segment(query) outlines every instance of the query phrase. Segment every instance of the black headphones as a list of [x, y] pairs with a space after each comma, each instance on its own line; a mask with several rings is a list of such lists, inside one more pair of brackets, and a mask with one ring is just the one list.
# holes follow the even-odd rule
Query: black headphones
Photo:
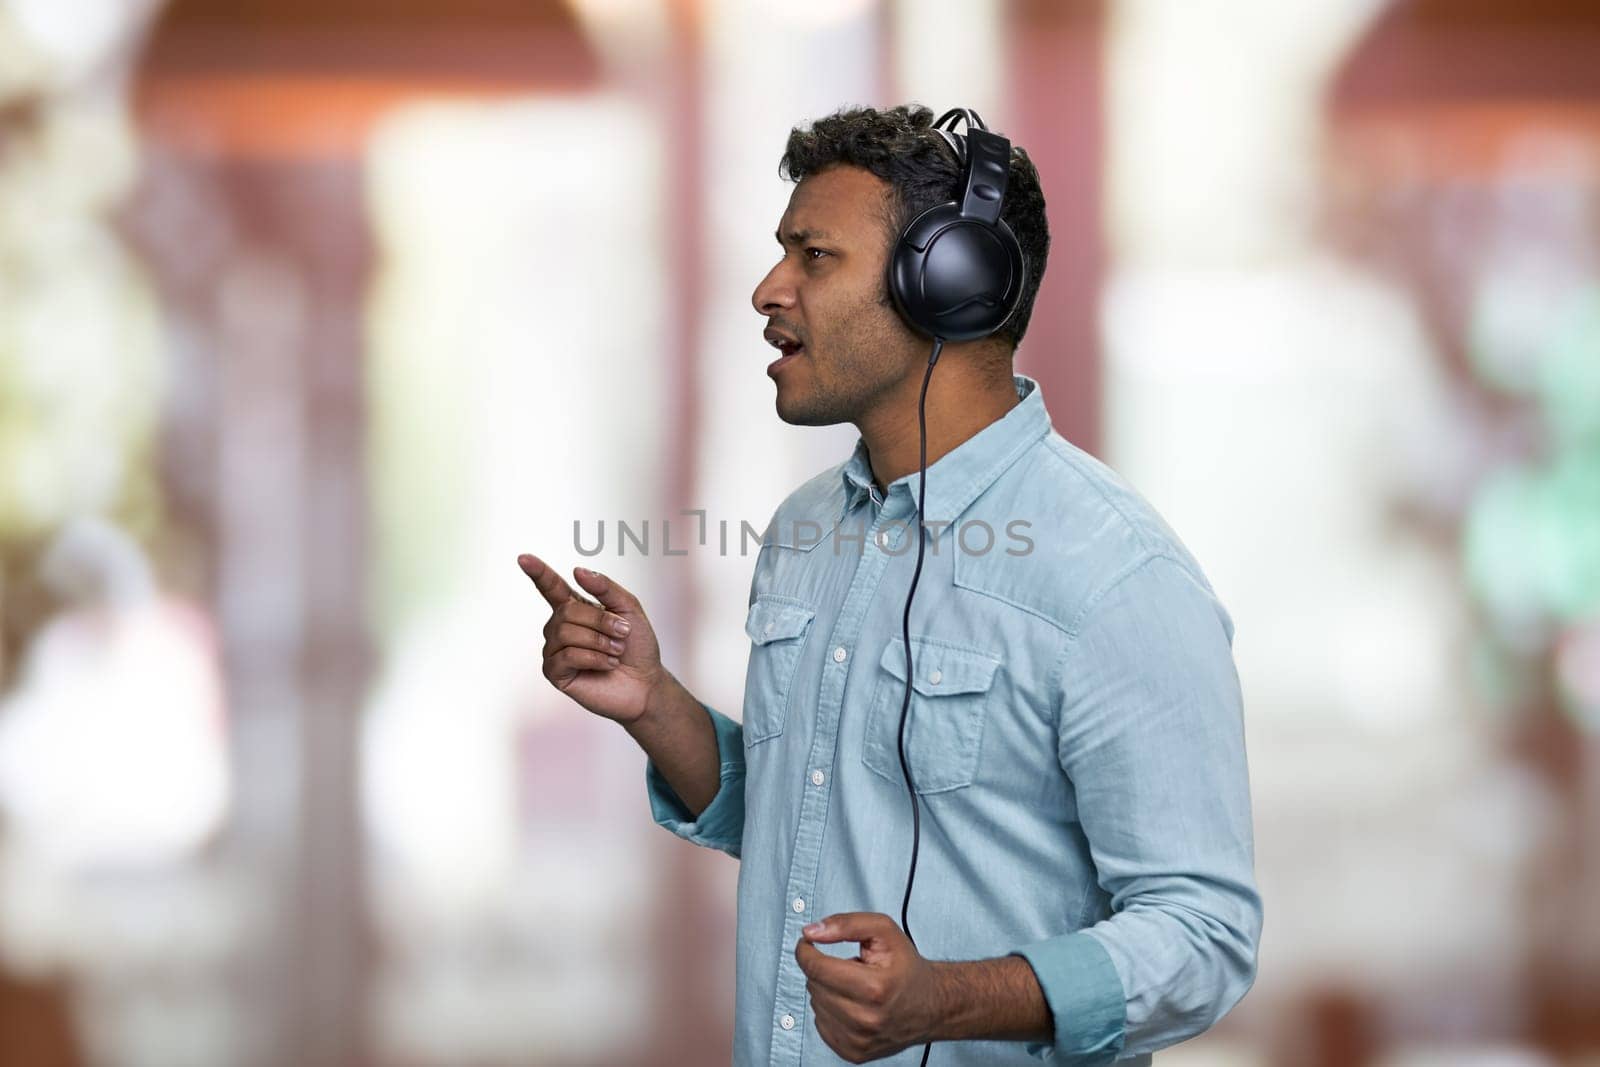
[[[961, 199], [933, 206], [915, 217], [900, 235], [888, 259], [888, 289], [904, 320], [933, 341], [919, 397], [919, 468], [916, 561], [902, 616], [906, 679], [899, 722], [898, 752], [913, 811], [913, 842], [901, 914], [901, 928], [915, 948], [908, 911], [920, 843], [920, 809], [905, 745], [914, 670], [910, 633], [910, 611], [924, 561], [926, 512], [926, 397], [931, 374], [946, 341], [970, 341], [989, 336], [1004, 326], [1018, 306], [1027, 273], [1017, 238], [1000, 216], [1009, 177], [1011, 142], [989, 131], [974, 111], [955, 108], [939, 118], [931, 128], [947, 142], [965, 168]], [[965, 138], [944, 127], [958, 117], [966, 121]], [[925, 1067], [932, 1047], [928, 1042], [921, 1061]]]
[[[1025, 285], [1025, 264], [1018, 240], [1000, 216], [1008, 183], [1011, 147], [1009, 139], [991, 132], [974, 111], [962, 108], [948, 110], [931, 128], [947, 142], [965, 168], [960, 199], [933, 206], [915, 217], [899, 236], [888, 263], [888, 289], [898, 310], [910, 325], [930, 337], [959, 342], [983, 338], [999, 330], [1015, 311]], [[966, 121], [965, 137], [953, 132], [956, 118]]]

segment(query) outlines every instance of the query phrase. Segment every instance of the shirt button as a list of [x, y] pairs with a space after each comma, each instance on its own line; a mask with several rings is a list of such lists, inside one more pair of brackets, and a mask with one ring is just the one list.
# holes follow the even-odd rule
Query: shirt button
[[889, 541], [889, 535], [887, 530], [880, 530], [876, 536], [877, 545], [881, 548], [887, 548]]
[[792, 909], [797, 913], [803, 912], [805, 907], [804, 899], [796, 897], [792, 903]]
[[768, 634], [772, 633], [775, 627], [774, 621], [769, 620], [765, 624], [763, 632]]
[[930, 683], [936, 685], [940, 683], [942, 679], [942, 673], [939, 669], [934, 669], [929, 676]]
[[836, 647], [833, 653], [833, 658], [835, 662], [844, 662], [847, 657], [847, 650], [842, 646]]
[[790, 1014], [786, 1013], [780, 1017], [780, 1026], [785, 1030], [792, 1030], [795, 1025], [795, 1018]]
[[824, 771], [817, 769], [811, 772], [810, 779], [813, 785], [822, 785], [825, 779]]

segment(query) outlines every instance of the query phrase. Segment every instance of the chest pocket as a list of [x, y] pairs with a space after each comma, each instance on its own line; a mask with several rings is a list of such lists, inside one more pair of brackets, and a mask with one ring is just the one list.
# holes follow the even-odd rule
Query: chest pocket
[[[906, 756], [918, 794], [955, 790], [970, 785], [975, 779], [994, 674], [1001, 662], [998, 656], [912, 636], [914, 680], [906, 726]], [[905, 645], [899, 636], [893, 638], [882, 653], [865, 729], [863, 760], [868, 768], [905, 788], [899, 753], [900, 712], [905, 690]]]
[[752, 745], [781, 734], [784, 728], [794, 674], [815, 610], [810, 606], [794, 600], [761, 594], [750, 607], [744, 629], [753, 644], [747, 671], [743, 711], [743, 722], [746, 745]]

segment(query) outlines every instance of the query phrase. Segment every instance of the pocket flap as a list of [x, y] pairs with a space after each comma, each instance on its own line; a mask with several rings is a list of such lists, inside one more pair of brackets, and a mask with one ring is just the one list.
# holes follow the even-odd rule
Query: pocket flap
[[815, 609], [796, 602], [760, 597], [750, 606], [744, 630], [755, 645], [763, 645], [775, 641], [795, 638], [804, 634], [815, 613]]
[[[985, 691], [990, 687], [995, 671], [1001, 663], [999, 657], [976, 650], [963, 649], [913, 636], [912, 641], [913, 666], [916, 676], [912, 683], [914, 690], [925, 696], [934, 696]], [[905, 678], [905, 653], [903, 639], [894, 637], [885, 648], [880, 660], [881, 667], [903, 682]]]

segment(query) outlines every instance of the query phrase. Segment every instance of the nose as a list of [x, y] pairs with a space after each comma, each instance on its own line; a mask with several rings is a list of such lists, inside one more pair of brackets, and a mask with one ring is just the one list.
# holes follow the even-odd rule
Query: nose
[[752, 295], [752, 303], [757, 312], [768, 317], [776, 313], [790, 309], [794, 306], [794, 292], [792, 284], [787, 280], [785, 266], [788, 261], [786, 256], [768, 272], [755, 289]]

